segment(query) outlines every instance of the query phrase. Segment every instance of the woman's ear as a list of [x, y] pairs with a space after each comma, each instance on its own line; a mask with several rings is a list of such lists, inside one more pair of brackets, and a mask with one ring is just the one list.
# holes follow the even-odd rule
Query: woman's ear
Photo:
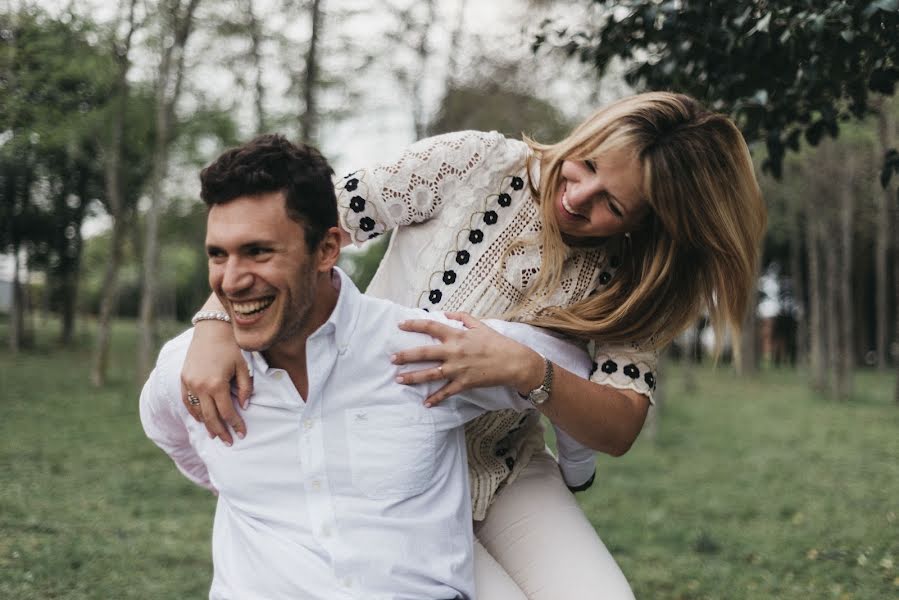
[[318, 260], [317, 270], [320, 272], [329, 272], [336, 264], [340, 256], [341, 245], [341, 230], [337, 227], [331, 227], [325, 233], [317, 248], [316, 252]]

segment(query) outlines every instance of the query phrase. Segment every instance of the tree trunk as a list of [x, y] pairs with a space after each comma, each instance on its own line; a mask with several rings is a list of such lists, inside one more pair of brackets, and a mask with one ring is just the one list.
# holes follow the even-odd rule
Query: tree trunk
[[826, 369], [825, 365], [826, 341], [825, 322], [823, 318], [823, 308], [824, 288], [821, 275], [821, 261], [819, 241], [821, 237], [821, 217], [815, 207], [809, 206], [807, 211], [806, 236], [806, 243], [808, 256], [809, 304], [808, 308], [809, 330], [809, 357], [810, 377], [812, 388], [822, 393], [826, 387]]
[[127, 21], [127, 29], [121, 44], [114, 43], [114, 51], [117, 61], [116, 96], [110, 131], [110, 135], [104, 163], [106, 202], [108, 211], [112, 219], [111, 245], [109, 258], [104, 275], [100, 308], [91, 378], [93, 385], [97, 387], [106, 385], [112, 320], [117, 308], [119, 289], [119, 274], [126, 229], [121, 165], [125, 123], [129, 92], [127, 74], [130, 68], [130, 48], [135, 26], [134, 16], [136, 0], [130, 0]]
[[805, 299], [806, 295], [806, 289], [802, 266], [802, 222], [803, 208], [801, 202], [796, 202], [795, 206], [790, 215], [789, 258], [793, 297], [795, 305], [796, 330], [795, 349], [795, 361], [797, 366], [805, 367], [808, 363], [809, 337], [809, 317]]
[[847, 401], [852, 393], [852, 379], [855, 350], [853, 328], [854, 319], [852, 297], [853, 254], [854, 196], [853, 184], [854, 172], [851, 156], [846, 156], [845, 166], [841, 191], [840, 214], [840, 269], [838, 278], [839, 286], [840, 339], [839, 350], [840, 355], [838, 397]]
[[256, 17], [253, 6], [253, 0], [246, 0], [244, 7], [246, 15], [250, 41], [250, 57], [252, 62], [255, 77], [253, 102], [256, 115], [255, 133], [258, 135], [266, 132], [267, 122], [264, 105], [265, 91], [262, 79], [263, 70], [261, 48], [263, 37], [261, 21]]
[[828, 392], [831, 397], [837, 398], [842, 384], [841, 378], [840, 333], [839, 320], [840, 316], [839, 305], [839, 274], [839, 255], [837, 244], [832, 240], [840, 239], [832, 235], [833, 226], [828, 228], [830, 235], [825, 237], [833, 242], [824, 244], [825, 288], [825, 312], [827, 323], [827, 350]]
[[300, 119], [300, 140], [306, 143], [313, 143], [317, 134], [318, 117], [317, 96], [318, 74], [318, 47], [322, 25], [322, 0], [312, 0], [310, 8], [311, 31], [309, 45], [307, 49], [305, 62], [304, 95], [304, 111]]
[[88, 201], [88, 182], [89, 174], [86, 166], [73, 162], [73, 168], [76, 172], [77, 180], [75, 194], [78, 198], [78, 204], [72, 213], [70, 221], [68, 225], [74, 228], [73, 238], [62, 245], [62, 289], [64, 290], [62, 302], [62, 325], [60, 335], [60, 344], [64, 346], [71, 345], [74, 335], [79, 285], [80, 262], [83, 248], [83, 241], [81, 229]]
[[186, 44], [192, 29], [194, 12], [200, 0], [191, 0], [182, 13], [180, 4], [173, 7], [171, 15], [163, 15], [171, 21], [172, 42], [164, 48], [157, 75], [155, 116], [156, 132], [150, 190], [150, 206], [145, 217], [145, 231], [143, 248], [142, 289], [140, 308], [140, 339], [138, 351], [138, 380], [144, 380], [152, 368], [152, 358], [156, 348], [156, 325], [155, 310], [158, 282], [159, 242], [158, 238], [159, 216], [163, 202], [163, 184], [167, 171], [168, 153], [175, 107], [179, 98], [183, 79]]
[[413, 124], [416, 140], [424, 138], [427, 134], [427, 126], [425, 104], [423, 93], [423, 85], [428, 66], [430, 33], [431, 26], [435, 19], [435, 0], [424, 0], [426, 15], [420, 31], [415, 50], [419, 63], [419, 75], [413, 78], [411, 92]]
[[[876, 229], [875, 256], [876, 304], [875, 328], [876, 336], [876, 363], [878, 370], [885, 371], [888, 365], [889, 351], [889, 322], [888, 293], [889, 286], [888, 275], [888, 258], [890, 251], [890, 229], [891, 207], [894, 201], [893, 185], [882, 189], [881, 200], [877, 206], [878, 215]], [[889, 149], [895, 147], [895, 121], [890, 103], [880, 96], [877, 103], [878, 115], [878, 136], [880, 144], [880, 155], [884, 156]]]
[[13, 277], [11, 295], [11, 313], [10, 324], [9, 347], [12, 353], [17, 353], [22, 348], [24, 333], [24, 301], [20, 277], [20, 249], [17, 242], [13, 247]]
[[467, 0], [459, 0], [459, 5], [456, 17], [456, 21], [451, 34], [448, 53], [447, 78], [445, 89], [450, 89], [459, 80], [459, 66], [457, 58], [459, 54], [459, 50], [461, 43], [462, 34], [464, 30], [465, 19], [465, 15], [467, 8]]

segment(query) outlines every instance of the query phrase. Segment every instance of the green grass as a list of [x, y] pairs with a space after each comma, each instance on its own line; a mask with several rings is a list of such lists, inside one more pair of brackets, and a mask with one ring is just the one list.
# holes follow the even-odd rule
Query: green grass
[[[838, 598], [873, 599], [899, 598], [899, 408], [892, 403], [893, 378], [869, 373], [858, 373], [854, 400], [841, 404], [817, 397], [807, 389], [801, 375], [787, 371], [767, 371], [750, 380], [735, 378], [728, 367], [698, 370], [699, 390], [686, 395], [678, 369], [668, 367], [667, 396], [656, 439], [642, 438], [625, 458], [602, 458], [597, 484], [580, 500], [641, 599]], [[121, 323], [115, 331], [111, 384], [99, 392], [89, 386], [90, 336], [80, 335], [73, 350], [55, 348], [51, 329], [42, 329], [34, 348], [15, 356], [0, 349], [0, 599], [177, 599], [206, 597], [211, 574], [209, 542], [214, 501], [208, 493], [190, 484], [142, 434], [137, 411], [138, 383], [134, 378], [134, 334], [130, 323]], [[0, 340], [5, 341], [5, 327], [0, 323]]]

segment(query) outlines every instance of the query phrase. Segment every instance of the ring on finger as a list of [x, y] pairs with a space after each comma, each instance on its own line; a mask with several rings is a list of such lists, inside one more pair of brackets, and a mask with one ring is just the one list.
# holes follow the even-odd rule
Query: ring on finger
[[196, 407], [200, 405], [200, 399], [195, 395], [192, 392], [188, 391], [187, 394], [188, 401], [191, 406]]
[[441, 377], [445, 377], [444, 371], [442, 365], [441, 365], [437, 367], [437, 369]]

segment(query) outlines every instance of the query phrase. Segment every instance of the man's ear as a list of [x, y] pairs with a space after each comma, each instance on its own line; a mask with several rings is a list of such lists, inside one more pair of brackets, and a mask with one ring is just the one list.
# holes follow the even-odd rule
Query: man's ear
[[317, 268], [319, 272], [329, 272], [336, 264], [340, 256], [341, 244], [341, 230], [337, 227], [331, 227], [325, 233], [317, 248], [316, 252], [318, 259], [318, 266]]

